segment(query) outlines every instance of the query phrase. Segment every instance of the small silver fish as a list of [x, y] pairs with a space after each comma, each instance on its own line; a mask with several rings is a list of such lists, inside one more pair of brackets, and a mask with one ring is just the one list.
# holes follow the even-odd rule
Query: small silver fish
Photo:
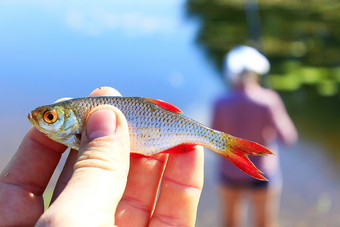
[[182, 115], [180, 110], [176, 107], [163, 101], [153, 99], [137, 97], [127, 97], [99, 96], [93, 97], [77, 98], [59, 102], [49, 105], [39, 107], [29, 113], [28, 118], [35, 127], [52, 139], [67, 146], [78, 150], [80, 145], [80, 136], [83, 131], [88, 116], [92, 109], [100, 105], [112, 105], [120, 109], [127, 119], [130, 137], [130, 147], [132, 153], [138, 153], [144, 155], [151, 155], [162, 152], [173, 152], [188, 151], [193, 150], [194, 145], [201, 145], [210, 149], [221, 155], [243, 171], [253, 177], [262, 180], [267, 180], [259, 173], [263, 173], [255, 167], [252, 162], [248, 159], [248, 155], [260, 155], [273, 154], [268, 149], [256, 143], [238, 138], [216, 130], [211, 129], [197, 122]]

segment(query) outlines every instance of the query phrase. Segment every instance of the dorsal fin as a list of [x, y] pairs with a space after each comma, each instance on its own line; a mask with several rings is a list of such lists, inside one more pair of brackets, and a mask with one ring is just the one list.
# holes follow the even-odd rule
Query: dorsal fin
[[148, 98], [143, 98], [146, 100], [163, 108], [172, 112], [177, 113], [181, 113], [182, 111], [177, 107], [171, 104], [161, 100], [159, 100]]

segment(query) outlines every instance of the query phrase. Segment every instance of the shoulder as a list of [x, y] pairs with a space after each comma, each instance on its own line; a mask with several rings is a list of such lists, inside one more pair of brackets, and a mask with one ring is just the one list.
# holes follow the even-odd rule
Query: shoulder
[[279, 94], [277, 94], [279, 93], [271, 89], [266, 88], [262, 88], [262, 92], [266, 94], [266, 95], [271, 97], [274, 98], [280, 98]]
[[279, 94], [275, 91], [267, 88], [262, 88], [260, 94], [258, 95], [262, 98], [258, 98], [262, 103], [263, 104], [269, 106], [274, 106], [278, 104], [282, 103], [282, 101]]

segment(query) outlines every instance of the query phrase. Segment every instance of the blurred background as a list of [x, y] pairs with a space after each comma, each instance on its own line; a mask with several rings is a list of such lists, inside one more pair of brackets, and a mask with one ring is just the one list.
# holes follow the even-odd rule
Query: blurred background
[[[264, 79], [264, 86], [278, 90], [300, 134], [299, 144], [291, 148], [282, 147], [281, 158], [284, 180], [281, 202], [280, 226], [340, 226], [340, 177], [338, 173], [340, 158], [339, 148], [340, 142], [340, 94], [339, 90], [340, 74], [340, 2], [334, 0], [286, 1], [250, 0], [170, 0], [80, 1], [2, 0], [0, 4], [0, 127], [0, 171], [4, 168], [16, 150], [30, 125], [26, 117], [28, 112], [35, 107], [53, 102], [61, 97], [85, 97], [94, 89], [101, 86], [113, 86], [125, 96], [141, 96], [165, 100], [177, 106], [188, 116], [206, 124], [210, 124], [213, 101], [229, 89], [224, 82], [222, 74], [222, 61], [225, 53], [235, 46], [241, 44], [257, 46], [271, 61], [271, 71]], [[220, 222], [215, 169], [216, 155], [208, 150], [205, 154], [205, 183], [197, 218], [197, 226], [218, 226]], [[52, 188], [61, 167], [61, 162], [50, 184]]]

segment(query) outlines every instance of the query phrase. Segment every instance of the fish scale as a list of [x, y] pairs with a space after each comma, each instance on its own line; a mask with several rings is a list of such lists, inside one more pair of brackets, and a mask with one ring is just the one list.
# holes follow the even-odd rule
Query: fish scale
[[31, 112], [28, 117], [32, 124], [38, 129], [54, 140], [75, 149], [79, 149], [80, 143], [78, 135], [83, 132], [88, 116], [94, 108], [100, 105], [111, 105], [117, 107], [123, 113], [127, 120], [129, 129], [131, 152], [146, 155], [151, 155], [163, 152], [181, 152], [194, 150], [194, 145], [201, 145], [211, 149], [224, 157], [243, 171], [251, 176], [261, 180], [267, 180], [259, 173], [261, 173], [248, 158], [248, 154], [255, 155], [273, 154], [268, 149], [256, 143], [231, 136], [223, 132], [211, 129], [198, 122], [188, 118], [181, 114], [179, 109], [171, 104], [159, 100], [137, 97], [122, 97], [102, 96], [100, 97], [91, 97], [72, 99], [45, 106], [39, 107]]

